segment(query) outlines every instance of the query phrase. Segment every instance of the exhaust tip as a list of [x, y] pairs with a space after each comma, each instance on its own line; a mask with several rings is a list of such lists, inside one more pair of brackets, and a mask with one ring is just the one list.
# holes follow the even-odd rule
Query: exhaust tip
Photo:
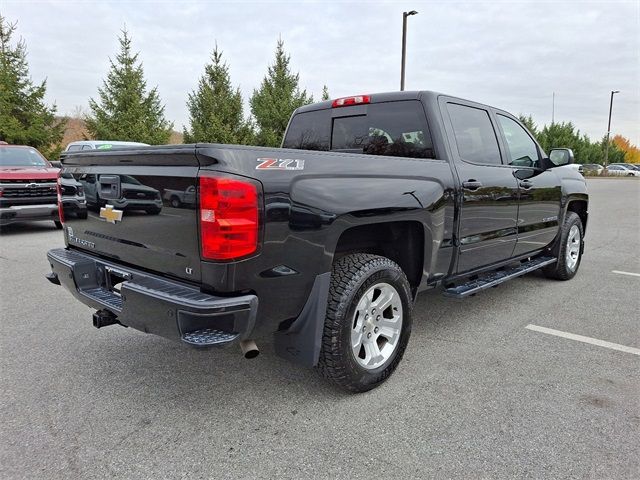
[[253, 340], [240, 340], [240, 346], [243, 356], [247, 359], [252, 359], [258, 356], [260, 352], [256, 344]]

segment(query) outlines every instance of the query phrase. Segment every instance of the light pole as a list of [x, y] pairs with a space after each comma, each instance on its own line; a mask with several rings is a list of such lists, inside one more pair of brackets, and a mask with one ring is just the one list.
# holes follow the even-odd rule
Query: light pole
[[613, 99], [614, 94], [619, 93], [621, 92], [619, 91], [611, 91], [610, 101], [610, 105], [608, 123], [608, 127], [606, 137], [606, 144], [605, 151], [604, 166], [606, 167], [608, 164], [609, 140], [610, 136], [611, 122], [612, 111]]
[[406, 49], [406, 41], [407, 19], [408, 16], [416, 15], [419, 12], [412, 10], [408, 12], [403, 12], [403, 21], [402, 44], [402, 48], [401, 71], [401, 75], [400, 90], [404, 92], [405, 78], [405, 71]]

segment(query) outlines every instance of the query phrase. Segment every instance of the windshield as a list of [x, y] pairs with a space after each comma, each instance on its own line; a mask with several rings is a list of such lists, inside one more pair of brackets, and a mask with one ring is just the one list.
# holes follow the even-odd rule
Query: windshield
[[44, 157], [35, 149], [30, 147], [12, 146], [0, 146], [0, 166], [44, 167], [49, 167], [48, 163]]
[[141, 184], [138, 180], [131, 176], [127, 175], [120, 175], [121, 182], [123, 183], [127, 183], [132, 184], [141, 185]]

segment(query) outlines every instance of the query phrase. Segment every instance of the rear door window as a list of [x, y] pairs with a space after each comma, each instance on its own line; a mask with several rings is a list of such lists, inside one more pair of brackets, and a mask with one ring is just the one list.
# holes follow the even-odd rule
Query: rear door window
[[501, 157], [495, 130], [494, 129], [488, 111], [478, 108], [453, 103], [449, 103], [447, 108], [450, 116], [454, 131], [456, 143], [459, 155], [464, 160], [475, 163], [484, 164], [502, 164]]

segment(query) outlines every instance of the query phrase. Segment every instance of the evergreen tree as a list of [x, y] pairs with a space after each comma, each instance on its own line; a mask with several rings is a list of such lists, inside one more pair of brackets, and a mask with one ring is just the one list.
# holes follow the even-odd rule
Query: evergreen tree
[[330, 98], [328, 88], [325, 84], [323, 87], [321, 100], [324, 101], [329, 100]]
[[125, 28], [119, 38], [120, 50], [115, 61], [110, 59], [110, 70], [102, 88], [98, 88], [99, 100], [90, 99], [89, 104], [91, 114], [86, 118], [87, 128], [92, 137], [103, 140], [137, 141], [152, 144], [163, 144], [168, 142], [173, 126], [164, 116], [164, 107], [161, 103], [156, 86], [147, 93], [147, 86], [141, 62], [138, 62], [138, 53], [133, 54], [131, 48], [131, 38]]
[[11, 40], [17, 24], [12, 24], [0, 15], [0, 139], [9, 143], [30, 145], [38, 149], [46, 156], [51, 159], [56, 158], [62, 148], [59, 144], [63, 135], [66, 119], [59, 119], [55, 117], [56, 105], [47, 106], [44, 101], [46, 90], [46, 79], [39, 84], [35, 85], [30, 77], [27, 56], [26, 43], [21, 39], [14, 46]]
[[256, 144], [267, 146], [276, 146], [280, 145], [290, 117], [294, 110], [299, 107], [313, 102], [313, 97], [307, 95], [306, 90], [299, 90], [299, 74], [294, 74], [289, 70], [290, 56], [286, 54], [283, 47], [284, 43], [280, 38], [277, 44], [274, 64], [268, 67], [268, 71], [262, 82], [259, 90], [255, 90], [250, 100], [251, 111], [256, 122], [258, 129], [256, 136]]
[[244, 119], [242, 98], [239, 88], [233, 89], [231, 83], [228, 65], [222, 61], [222, 53], [216, 45], [211, 57], [212, 63], [205, 65], [205, 74], [199, 79], [198, 89], [189, 94], [187, 105], [190, 116], [190, 130], [184, 129], [184, 143], [191, 143], [204, 142], [238, 144], [246, 144], [252, 141], [252, 132], [249, 122]]
[[531, 115], [526, 116], [522, 114], [521, 113], [518, 117], [518, 118], [522, 123], [529, 131], [532, 135], [536, 136], [538, 135], [538, 131], [537, 126], [534, 121]]
[[[574, 153], [576, 163], [584, 164], [587, 163], [597, 163], [601, 164], [603, 162], [606, 143], [606, 137], [599, 142], [592, 142], [586, 134], [582, 134], [571, 122], [555, 122], [540, 128], [536, 125], [531, 116], [520, 115], [519, 119], [529, 130], [534, 136], [544, 151], [548, 153], [553, 148], [571, 148]], [[616, 146], [615, 142], [611, 141], [609, 151], [609, 163], [623, 162], [625, 157], [625, 152]]]

